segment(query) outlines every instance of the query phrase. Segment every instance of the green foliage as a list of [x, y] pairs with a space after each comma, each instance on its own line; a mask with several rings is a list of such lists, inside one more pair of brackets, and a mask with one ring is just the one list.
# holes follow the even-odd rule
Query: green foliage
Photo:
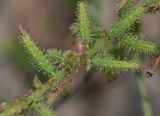
[[[20, 38], [20, 43], [24, 46], [25, 50], [28, 55], [30, 60], [32, 61], [33, 67], [36, 67], [50, 78], [43, 85], [37, 76], [34, 78], [33, 85], [36, 89], [28, 95], [19, 99], [13, 104], [9, 105], [5, 111], [0, 114], [2, 116], [12, 116], [18, 113], [24, 113], [21, 111], [31, 108], [38, 112], [40, 116], [52, 116], [56, 115], [51, 109], [49, 105], [46, 102], [47, 95], [50, 93], [53, 88], [57, 91], [52, 93], [53, 94], [60, 93], [64, 87], [68, 82], [65, 82], [64, 79], [68, 78], [71, 74], [77, 71], [82, 64], [87, 63], [87, 69], [91, 68], [95, 70], [110, 74], [115, 73], [129, 71], [136, 71], [141, 69], [140, 64], [133, 59], [129, 60], [122, 58], [125, 60], [113, 58], [113, 52], [109, 52], [110, 46], [114, 47], [116, 41], [120, 47], [127, 47], [132, 50], [134, 54], [145, 53], [155, 53], [157, 45], [151, 42], [145, 41], [139, 38], [139, 35], [133, 35], [131, 30], [133, 26], [144, 13], [146, 8], [145, 3], [141, 3], [133, 7], [133, 0], [129, 0], [124, 9], [121, 9], [121, 16], [119, 20], [114, 24], [110, 31], [107, 32], [96, 25], [94, 25], [89, 17], [88, 12], [88, 6], [86, 2], [78, 2], [77, 11], [77, 18], [76, 22], [72, 26], [72, 30], [82, 44], [80, 49], [81, 55], [75, 51], [69, 50], [65, 51], [54, 49], [50, 49], [45, 53], [41, 50], [36, 45], [29, 34], [20, 26], [20, 30], [22, 34]], [[127, 10], [131, 5], [133, 9]]]
[[[69, 74], [73, 72], [75, 69], [76, 71], [78, 66], [79, 68], [79, 60], [74, 52], [69, 50], [64, 52], [63, 52], [60, 50], [52, 49], [50, 49], [48, 50], [46, 55], [52, 64], [57, 66], [57, 70], [64, 70], [62, 71], [66, 70], [66, 73]], [[64, 68], [65, 67], [67, 68]]]
[[131, 29], [133, 25], [142, 15], [145, 11], [144, 5], [143, 4], [139, 4], [141, 5], [138, 5], [131, 11], [127, 13], [129, 15], [124, 16], [114, 25], [113, 26], [111, 30], [109, 31], [108, 35], [111, 39], [115, 39], [118, 40], [119, 38], [119, 37], [123, 36], [123, 35], [127, 30]]
[[[133, 26], [137, 21], [140, 17], [145, 11], [144, 3], [142, 3], [138, 5], [132, 10], [130, 10], [126, 7], [124, 7], [125, 13], [122, 13], [124, 12], [123, 10], [120, 12], [122, 17], [115, 25], [114, 24], [112, 28], [109, 32], [108, 35], [110, 39], [110, 40], [114, 41], [118, 41], [120, 45], [126, 47], [130, 47], [128, 48], [137, 52], [152, 53], [156, 51], [156, 45], [150, 42], [147, 42], [143, 40], [138, 38], [138, 36], [133, 36], [132, 34], [128, 34], [127, 32], [132, 29]], [[132, 0], [127, 2], [129, 3], [126, 6], [134, 3], [132, 3], [133, 1]], [[127, 12], [127, 9], [128, 10], [130, 11]], [[126, 15], [126, 11], [127, 13]], [[127, 15], [128, 13], [129, 15]]]
[[113, 73], [117, 72], [122, 71], [124, 72], [130, 70], [138, 70], [140, 68], [139, 64], [138, 64], [134, 61], [130, 61], [124, 60], [122, 61], [118, 59], [114, 59], [113, 57], [107, 57], [95, 56], [92, 60], [90, 65], [97, 70], [99, 70], [103, 72], [111, 72], [111, 73], [115, 72]]
[[37, 89], [41, 88], [42, 87], [42, 83], [41, 82], [37, 76], [35, 76], [33, 82], [33, 86]]
[[50, 109], [48, 105], [40, 101], [38, 102], [34, 103], [36, 102], [32, 103], [32, 107], [34, 110], [38, 112], [39, 116], [56, 116], [56, 113]]
[[38, 70], [40, 70], [46, 74], [52, 75], [52, 74], [55, 70], [54, 68], [49, 61], [45, 56], [43, 52], [39, 49], [33, 41], [30, 35], [27, 33], [22, 29], [21, 28], [22, 35], [20, 36], [21, 40], [20, 38], [20, 43], [23, 45], [26, 50], [26, 52], [30, 58], [32, 62], [32, 64], [38, 68]]
[[[7, 110], [5, 110], [2, 114], [1, 112], [0, 116], [12, 116], [17, 113], [21, 113], [23, 111], [21, 110], [27, 109], [30, 105], [31, 104], [34, 102], [40, 101], [51, 88], [57, 85], [60, 80], [64, 77], [66, 76], [64, 75], [60, 75], [60, 74], [57, 70], [55, 73], [55, 78], [53, 79], [51, 79], [46, 83], [41, 86], [41, 88], [37, 89], [32, 93], [28, 96], [23, 98], [18, 99], [15, 103], [10, 105]], [[59, 74], [56, 74], [57, 73]]]
[[91, 21], [89, 20], [88, 13], [88, 7], [87, 3], [83, 2], [79, 2], [78, 4], [77, 11], [78, 11], [77, 15], [78, 13], [77, 18], [78, 18], [76, 23], [74, 24], [75, 26], [74, 28], [76, 29], [73, 29], [77, 31], [74, 31], [78, 34], [77, 36], [79, 37], [77, 38], [83, 41], [83, 42], [90, 43], [92, 42], [94, 38], [93, 39], [93, 34], [91, 28]]
[[160, 0], [144, 0], [145, 2], [145, 3], [149, 5], [149, 4], [153, 4], [153, 3], [157, 5], [160, 5]]
[[[27, 109], [28, 107], [27, 103], [23, 98], [19, 98], [19, 100], [15, 103], [19, 105], [12, 104], [14, 105], [7, 107], [7, 111], [6, 109], [2, 114], [1, 112], [0, 116], [12, 116], [17, 113], [21, 111], [22, 108]], [[13, 107], [15, 108], [12, 108]]]
[[[136, 6], [135, 1], [136, 0], [127, 0], [127, 2], [123, 8], [119, 10], [121, 11], [118, 12], [120, 17], [126, 16], [129, 11], [134, 7], [135, 4]], [[119, 4], [119, 3], [120, 2], [116, 3]]]
[[133, 35], [127, 34], [129, 35], [125, 34], [127, 35], [122, 36], [119, 41], [119, 44], [122, 46], [126, 47], [126, 46], [130, 48], [128, 49], [130, 49], [137, 52], [152, 53], [156, 52], [156, 44], [151, 42], [145, 41], [144, 40], [139, 38], [139, 37]]
[[89, 57], [94, 57], [94, 56], [97, 52], [101, 52], [102, 48], [104, 48], [104, 47], [107, 43], [107, 39], [103, 37], [104, 38], [99, 38], [96, 43], [92, 46], [90, 47], [92, 48], [88, 49], [87, 53], [86, 51], [86, 56]]

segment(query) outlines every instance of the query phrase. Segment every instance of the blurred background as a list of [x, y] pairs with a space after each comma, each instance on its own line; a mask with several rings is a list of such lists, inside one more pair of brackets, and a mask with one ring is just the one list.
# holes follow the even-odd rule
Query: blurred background
[[[37, 43], [42, 49], [54, 48], [63, 49], [74, 49], [74, 45], [75, 41], [69, 28], [74, 21], [75, 17], [75, 13], [76, 5], [77, 0], [0, 0], [0, 102], [6, 102], [11, 101], [17, 96], [21, 96], [25, 94], [32, 86], [32, 82], [34, 75], [33, 70], [25, 53], [24, 52], [23, 47], [19, 44], [18, 39], [20, 33], [17, 27], [18, 24], [22, 24], [23, 26], [30, 34]], [[70, 96], [62, 103], [56, 109], [59, 115], [60, 116], [143, 116], [143, 111], [141, 105], [141, 99], [138, 87], [137, 80], [133, 72], [123, 74], [119, 74], [118, 79], [111, 83], [106, 82], [105, 75], [98, 73], [94, 72], [90, 81], [84, 89], [80, 90], [75, 94]], [[115, 11], [116, 5], [114, 0], [89, 0], [89, 11], [94, 20], [101, 25], [103, 29], [109, 30], [110, 28], [117, 19], [117, 15]], [[147, 90], [149, 96], [149, 100], [153, 114], [153, 116], [160, 116], [160, 75], [157, 70], [157, 72], [152, 78], [145, 78], [145, 82]], [[145, 14], [141, 19], [143, 29], [143, 33], [146, 39], [151, 40], [157, 43], [160, 43], [160, 14], [156, 13], [157, 14]], [[81, 69], [79, 73], [74, 75], [75, 84], [79, 83], [83, 77], [87, 75], [85, 70]], [[149, 58], [145, 57], [144, 60], [146, 67], [149, 66], [150, 60]]]

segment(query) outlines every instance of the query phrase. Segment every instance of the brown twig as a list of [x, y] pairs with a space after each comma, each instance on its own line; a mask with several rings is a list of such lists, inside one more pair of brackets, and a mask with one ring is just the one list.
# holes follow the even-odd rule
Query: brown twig
[[157, 68], [160, 63], [160, 57], [156, 58], [156, 59], [153, 63], [152, 61], [151, 69], [149, 69], [146, 73], [147, 77], [152, 77], [154, 74]]
[[95, 73], [95, 71], [91, 69], [91, 70], [88, 71], [83, 78], [81, 82], [76, 85], [73, 86], [71, 90], [71, 91], [68, 92], [68, 91], [63, 95], [59, 97], [57, 101], [53, 103], [55, 104], [52, 104], [53, 108], [56, 109], [62, 105], [69, 97], [73, 96], [82, 91], [85, 89], [92, 78]]
[[53, 103], [55, 101], [56, 97], [60, 95], [62, 92], [63, 94], [64, 89], [68, 86], [71, 85], [72, 81], [72, 78], [71, 77], [67, 77], [67, 78], [61, 80], [56, 87], [54, 87], [51, 93], [48, 93], [50, 94], [46, 97], [47, 103], [51, 105], [51, 103]]
[[0, 113], [4, 111], [7, 107], [7, 103], [1, 103], [0, 106]]
[[158, 10], [159, 9], [159, 5], [155, 3], [151, 4], [149, 7], [149, 11], [154, 12]]
[[117, 13], [120, 12], [127, 3], [128, 0], [121, 0], [119, 4], [118, 3], [116, 11]]
[[18, 24], [18, 28], [21, 33], [26, 33], [26, 32], [23, 28], [21, 24]]

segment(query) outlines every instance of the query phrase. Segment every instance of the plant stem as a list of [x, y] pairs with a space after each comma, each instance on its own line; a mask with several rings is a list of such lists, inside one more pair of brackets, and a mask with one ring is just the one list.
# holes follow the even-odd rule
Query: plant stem
[[137, 82], [140, 95], [141, 99], [141, 105], [143, 113], [143, 116], [153, 116], [153, 114], [152, 110], [151, 105], [148, 99], [148, 93], [145, 82], [143, 78], [143, 75], [141, 71], [137, 76]]

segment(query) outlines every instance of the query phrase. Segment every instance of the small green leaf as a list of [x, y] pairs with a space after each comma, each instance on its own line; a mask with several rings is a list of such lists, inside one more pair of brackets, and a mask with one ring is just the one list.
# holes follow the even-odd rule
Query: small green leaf
[[34, 77], [33, 84], [33, 86], [37, 89], [41, 88], [42, 86], [42, 84], [37, 75]]

